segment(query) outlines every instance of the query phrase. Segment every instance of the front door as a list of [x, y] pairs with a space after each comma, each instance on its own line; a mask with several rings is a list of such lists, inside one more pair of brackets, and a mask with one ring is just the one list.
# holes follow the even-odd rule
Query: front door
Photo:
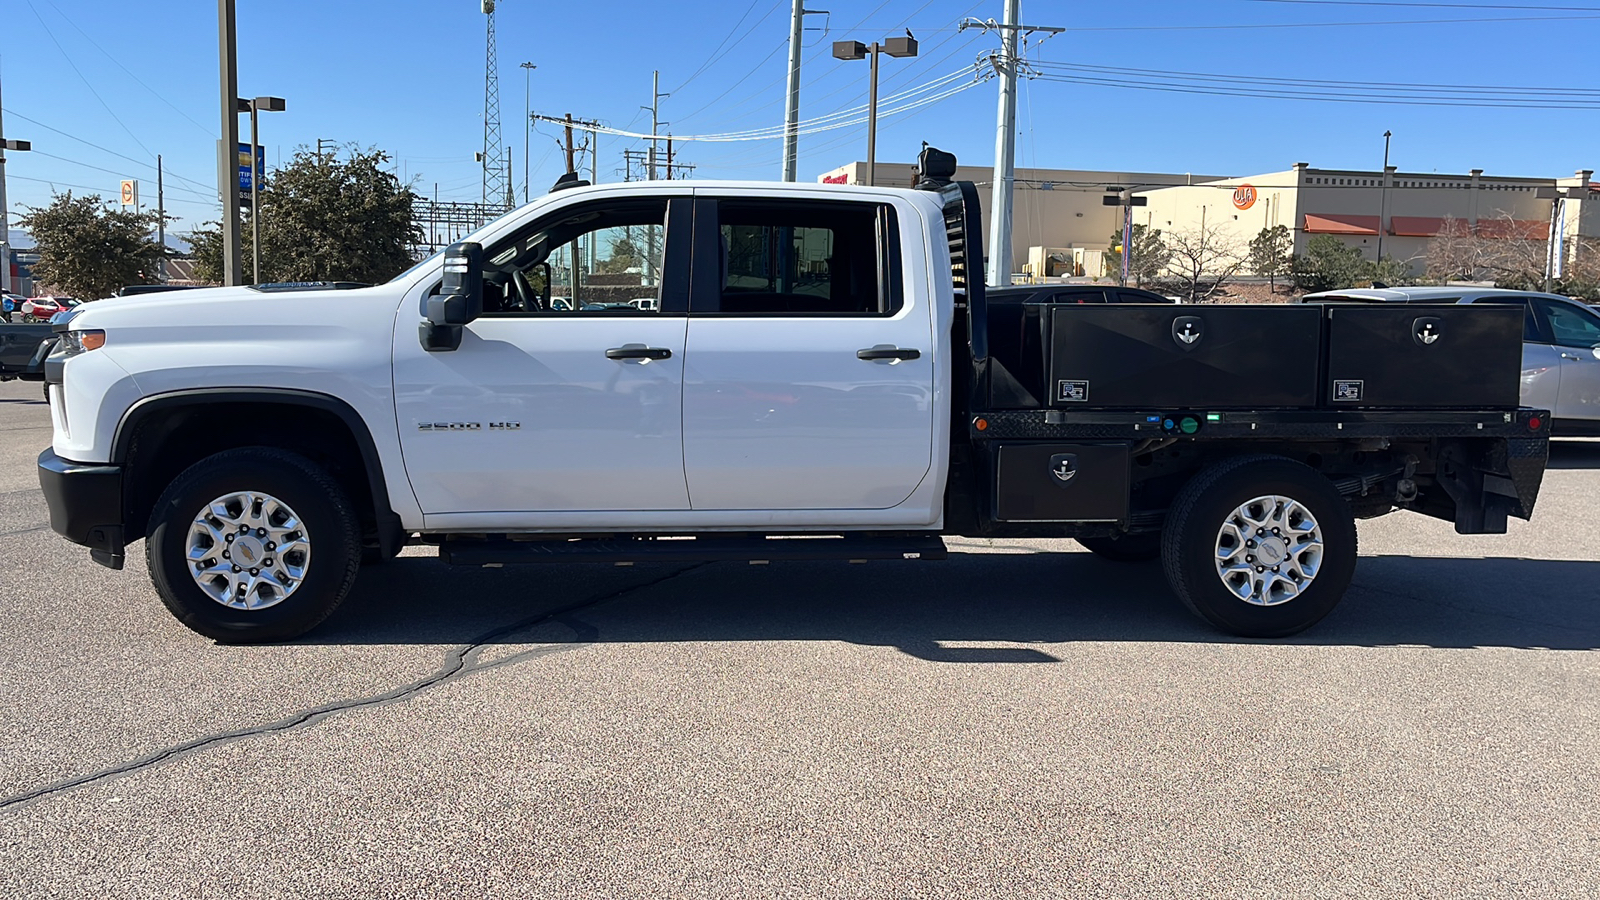
[[[551, 211], [504, 240], [485, 248], [485, 313], [465, 329], [459, 350], [427, 353], [404, 316], [396, 328], [394, 375], [398, 426], [407, 474], [425, 515], [451, 514], [688, 509], [680, 420], [686, 326], [689, 199], [670, 203], [672, 222], [684, 216], [683, 228], [667, 227], [669, 200], [592, 200]], [[681, 253], [667, 244], [684, 240]]]
[[904, 502], [931, 473], [935, 428], [935, 347], [929, 298], [903, 289], [899, 220], [892, 203], [870, 201], [712, 198], [696, 194], [694, 284], [686, 352], [684, 411], [684, 460], [691, 506], [696, 510], [888, 510]]

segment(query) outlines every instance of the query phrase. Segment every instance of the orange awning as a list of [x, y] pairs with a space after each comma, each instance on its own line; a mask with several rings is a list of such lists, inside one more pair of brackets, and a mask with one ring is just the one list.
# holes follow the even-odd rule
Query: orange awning
[[1305, 214], [1303, 230], [1307, 233], [1316, 234], [1378, 235], [1380, 221], [1379, 216], [1335, 214]]

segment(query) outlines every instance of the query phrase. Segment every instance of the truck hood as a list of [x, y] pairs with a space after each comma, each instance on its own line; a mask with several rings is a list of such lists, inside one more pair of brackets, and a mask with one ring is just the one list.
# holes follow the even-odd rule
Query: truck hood
[[392, 317], [402, 289], [384, 284], [370, 287], [340, 290], [321, 289], [260, 291], [249, 287], [227, 287], [167, 292], [106, 299], [80, 305], [71, 320], [73, 329], [232, 327], [244, 329], [289, 325], [310, 326], [318, 324], [365, 328]]

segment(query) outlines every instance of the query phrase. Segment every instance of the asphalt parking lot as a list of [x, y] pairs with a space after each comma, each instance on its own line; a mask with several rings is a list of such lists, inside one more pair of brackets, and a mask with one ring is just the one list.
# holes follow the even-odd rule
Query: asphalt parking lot
[[1356, 586], [1330, 618], [1298, 638], [1272, 642], [1226, 639], [1189, 616], [1167, 592], [1157, 567], [1107, 564], [1065, 542], [954, 542], [949, 562], [472, 570], [444, 568], [420, 549], [363, 573], [349, 601], [316, 633], [290, 646], [220, 647], [182, 628], [154, 598], [138, 546], [125, 572], [106, 571], [50, 532], [32, 461], [50, 433], [36, 384], [0, 384], [0, 896], [338, 897], [350, 896], [1137, 897], [1586, 897], [1600, 892], [1600, 442], [1558, 443], [1536, 517], [1500, 537], [1457, 537], [1448, 525], [1403, 513], [1364, 523]]

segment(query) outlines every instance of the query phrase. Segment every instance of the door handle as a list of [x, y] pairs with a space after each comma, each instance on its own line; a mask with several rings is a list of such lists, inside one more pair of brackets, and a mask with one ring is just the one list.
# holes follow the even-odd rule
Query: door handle
[[916, 349], [904, 349], [891, 346], [880, 346], [876, 347], [858, 350], [856, 356], [862, 360], [911, 360], [920, 358], [920, 351]]
[[1559, 355], [1564, 359], [1575, 361], [1581, 360], [1581, 357], [1563, 352]]
[[671, 349], [651, 347], [640, 345], [626, 345], [622, 347], [606, 349], [605, 355], [608, 359], [619, 360], [634, 359], [663, 360], [671, 357]]

